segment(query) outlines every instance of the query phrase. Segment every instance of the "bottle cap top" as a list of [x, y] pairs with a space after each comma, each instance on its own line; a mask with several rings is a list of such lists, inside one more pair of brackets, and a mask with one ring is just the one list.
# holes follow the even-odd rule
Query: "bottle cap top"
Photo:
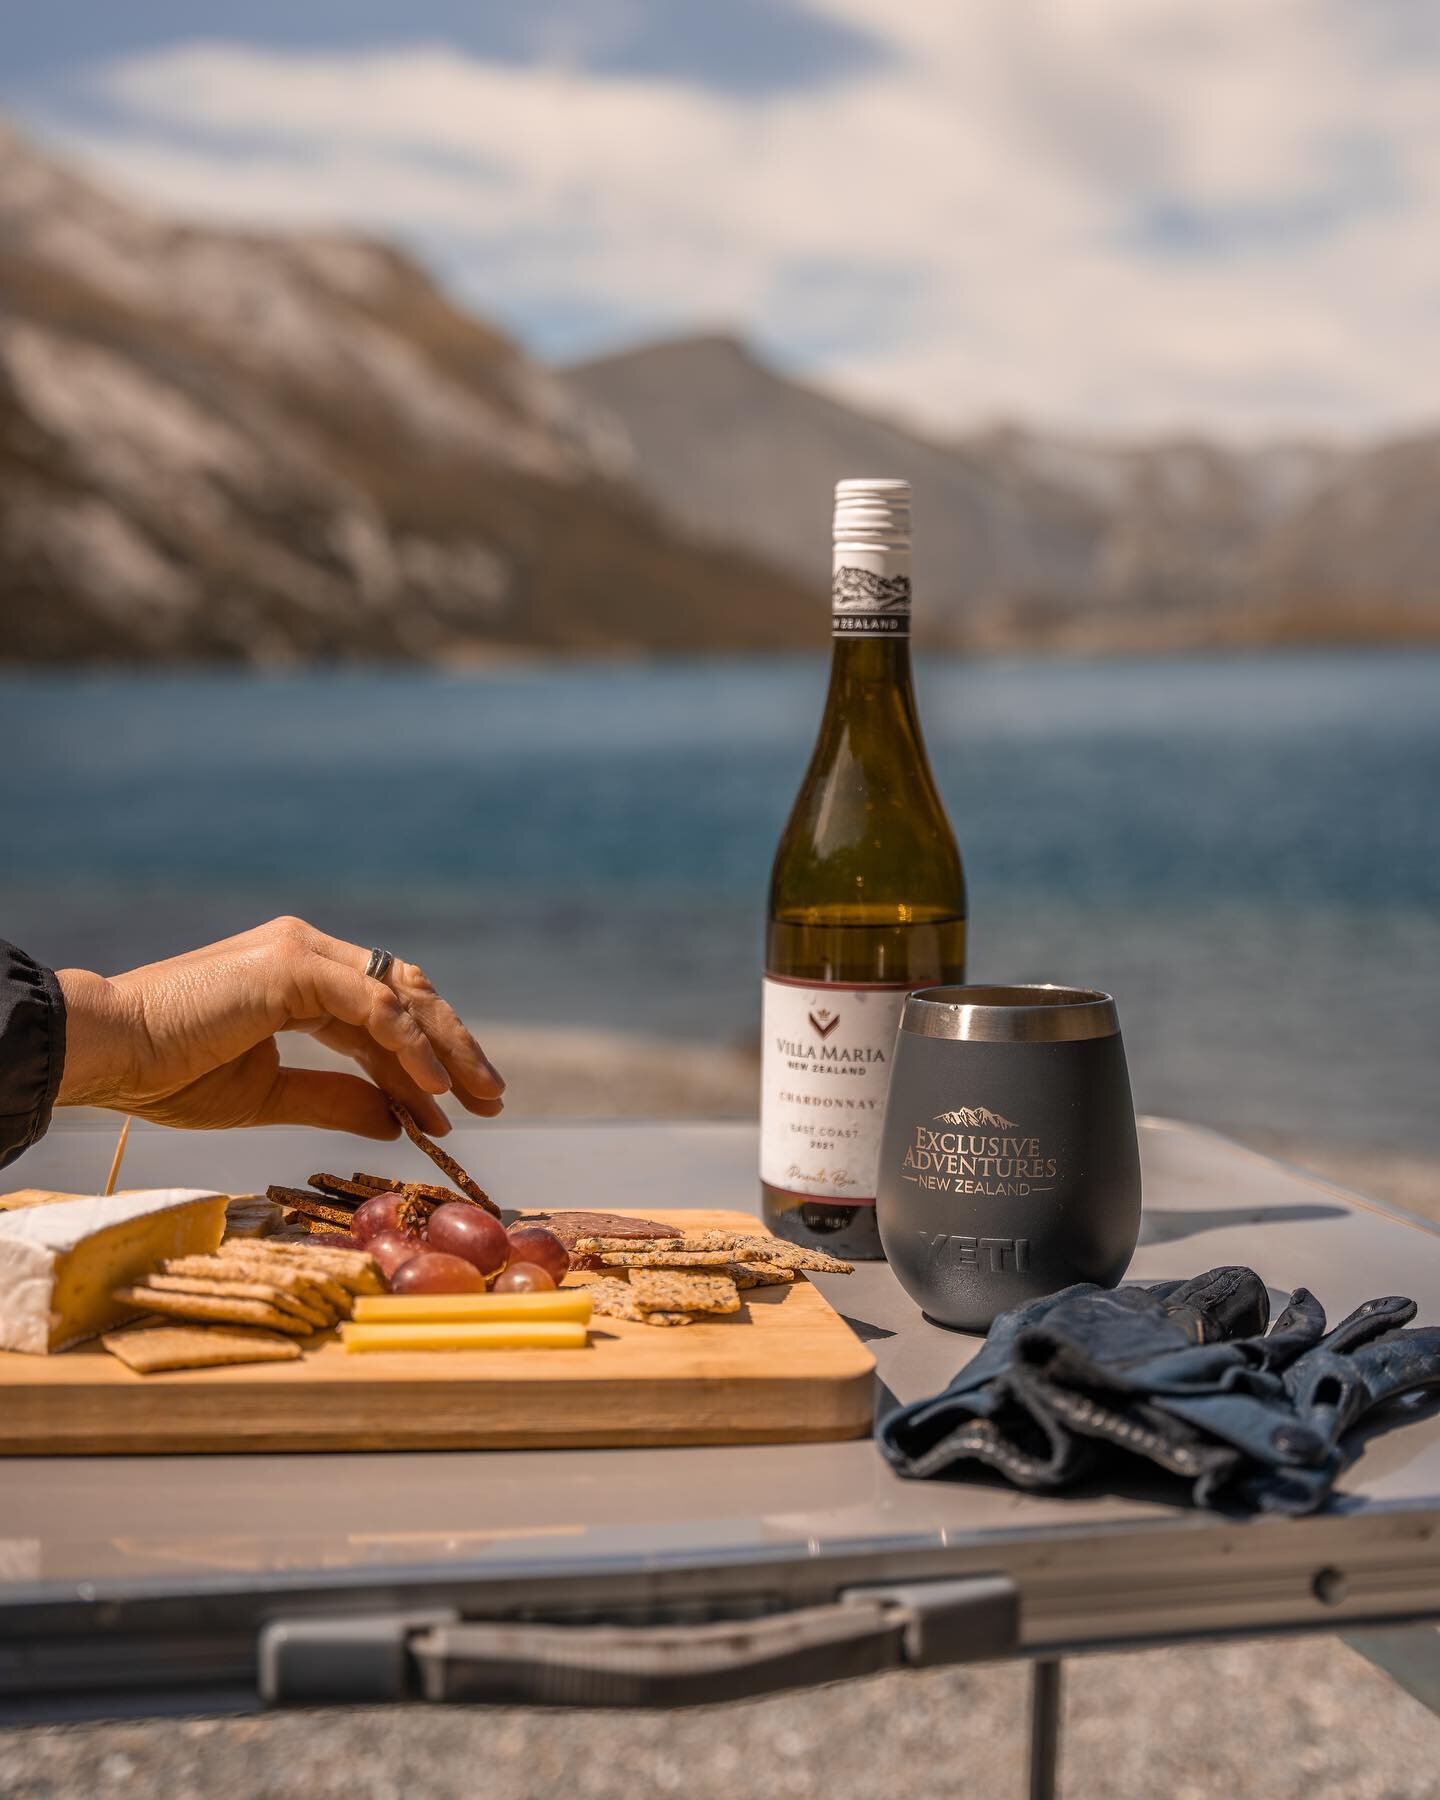
[[911, 488], [907, 481], [890, 478], [855, 478], [839, 481], [836, 486], [834, 520], [834, 543], [838, 547], [909, 550], [911, 543]]

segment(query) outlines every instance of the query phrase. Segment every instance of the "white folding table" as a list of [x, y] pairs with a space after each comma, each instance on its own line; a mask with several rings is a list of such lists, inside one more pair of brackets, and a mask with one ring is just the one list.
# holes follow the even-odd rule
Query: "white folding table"
[[[1272, 1632], [1340, 1631], [1424, 1699], [1440, 1690], [1432, 1620], [1440, 1619], [1440, 1415], [1422, 1404], [1402, 1428], [1374, 1433], [1327, 1509], [1306, 1519], [1238, 1519], [1192, 1510], [1159, 1486], [1037, 1498], [990, 1479], [909, 1483], [893, 1475], [870, 1441], [715, 1448], [11, 1459], [0, 1463], [0, 1718], [12, 1721], [390, 1698], [669, 1704], [772, 1690], [887, 1668], [1021, 1656], [1034, 1661], [1031, 1793], [1053, 1793], [1062, 1657], [1077, 1652]], [[1145, 1227], [1130, 1277], [1156, 1280], [1235, 1262], [1256, 1267], [1279, 1303], [1293, 1286], [1311, 1287], [1333, 1320], [1376, 1294], [1411, 1294], [1425, 1321], [1440, 1322], [1440, 1234], [1200, 1129], [1152, 1119], [1141, 1124]], [[754, 1207], [757, 1133], [745, 1124], [544, 1123], [465, 1127], [449, 1142], [504, 1204], [651, 1209]], [[124, 1184], [255, 1188], [319, 1161], [424, 1175], [419, 1153], [283, 1130], [210, 1136], [138, 1127], [131, 1137]], [[979, 1344], [926, 1322], [882, 1264], [818, 1283], [877, 1356], [880, 1408], [939, 1390]], [[27, 1185], [95, 1192], [105, 1175], [114, 1134], [57, 1130], [8, 1174]]]

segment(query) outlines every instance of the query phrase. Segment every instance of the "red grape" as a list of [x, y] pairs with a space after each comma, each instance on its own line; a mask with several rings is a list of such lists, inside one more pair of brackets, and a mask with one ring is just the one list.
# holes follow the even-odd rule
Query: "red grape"
[[537, 1266], [549, 1272], [555, 1287], [562, 1282], [571, 1265], [570, 1254], [558, 1236], [546, 1228], [538, 1226], [517, 1226], [509, 1232], [511, 1261]]
[[363, 1243], [383, 1230], [395, 1230], [417, 1241], [423, 1234], [425, 1209], [408, 1202], [402, 1194], [391, 1191], [376, 1194], [362, 1203], [352, 1217], [352, 1232]]
[[423, 1250], [408, 1259], [389, 1280], [390, 1291], [395, 1294], [452, 1294], [486, 1291], [486, 1278], [481, 1271], [464, 1258], [432, 1250]]
[[478, 1206], [458, 1201], [440, 1204], [430, 1218], [426, 1230], [426, 1242], [433, 1249], [465, 1260], [486, 1276], [492, 1276], [505, 1267], [511, 1256], [510, 1241], [501, 1222]]
[[423, 1247], [418, 1241], [394, 1229], [386, 1229], [377, 1232], [365, 1242], [363, 1248], [372, 1256], [387, 1280], [406, 1262], [422, 1251]]
[[493, 1291], [497, 1293], [524, 1293], [554, 1291], [557, 1284], [547, 1269], [534, 1264], [519, 1262], [513, 1262], [494, 1279]]
[[328, 1249], [361, 1250], [369, 1247], [352, 1234], [327, 1232], [325, 1233], [310, 1233], [312, 1240], [318, 1247]]

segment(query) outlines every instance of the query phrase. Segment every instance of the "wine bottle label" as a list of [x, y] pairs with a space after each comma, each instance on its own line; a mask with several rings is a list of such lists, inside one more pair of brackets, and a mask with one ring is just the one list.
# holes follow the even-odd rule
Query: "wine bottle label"
[[892, 1059], [903, 1004], [912, 984], [841, 985], [803, 982], [767, 974], [763, 982], [761, 1146], [761, 1179], [770, 1186], [795, 1195], [869, 1205], [874, 1203], [882, 1124]]
[[910, 633], [911, 583], [909, 573], [888, 574], [847, 564], [835, 567], [832, 585], [832, 637], [908, 637]]

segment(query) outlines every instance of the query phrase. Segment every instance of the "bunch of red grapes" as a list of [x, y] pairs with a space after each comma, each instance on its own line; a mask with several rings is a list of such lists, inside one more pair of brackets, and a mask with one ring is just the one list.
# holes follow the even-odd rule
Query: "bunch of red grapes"
[[374, 1258], [393, 1293], [442, 1294], [477, 1292], [521, 1293], [551, 1291], [559, 1286], [571, 1263], [561, 1239], [544, 1227], [519, 1225], [508, 1231], [499, 1219], [477, 1206], [461, 1201], [441, 1203], [428, 1213], [399, 1193], [386, 1191], [367, 1200], [356, 1210], [350, 1230], [356, 1245]]

